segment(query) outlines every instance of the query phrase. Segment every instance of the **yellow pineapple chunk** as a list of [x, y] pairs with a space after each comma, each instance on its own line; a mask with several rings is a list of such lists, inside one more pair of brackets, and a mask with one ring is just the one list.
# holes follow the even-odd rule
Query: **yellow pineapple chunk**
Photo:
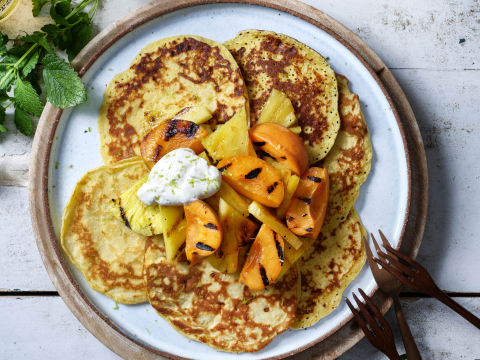
[[294, 109], [291, 101], [284, 92], [274, 89], [273, 89], [270, 95], [265, 104], [261, 114], [257, 123], [276, 123], [286, 127], [295, 126], [297, 122]]
[[271, 212], [268, 208], [262, 205], [255, 201], [253, 201], [249, 206], [249, 212], [256, 218], [261, 222], [265, 224], [277, 233], [281, 235], [284, 240], [288, 242], [288, 244], [285, 244], [285, 248], [287, 248], [289, 243], [294, 249], [298, 249], [302, 246], [303, 242], [294, 234], [286, 227], [286, 225], [273, 214]]
[[204, 150], [203, 152], [198, 155], [200, 157], [206, 161], [208, 165], [211, 165], [210, 158], [209, 160], [208, 156]]
[[240, 113], [238, 112], [226, 123], [217, 127], [216, 131], [205, 138], [201, 140], [210, 157], [215, 161], [219, 161], [227, 157], [238, 155], [247, 155], [256, 156], [254, 149], [249, 137], [248, 130], [248, 122], [244, 110]]
[[123, 221], [125, 225], [133, 231], [142, 235], [151, 236], [163, 233], [162, 232], [161, 214], [157, 205], [147, 205], [140, 200], [137, 195], [137, 192], [142, 185], [148, 180], [148, 176], [145, 176], [137, 182], [134, 186], [129, 189], [117, 199], [112, 199], [112, 203], [110, 209], [111, 213], [117, 218]]
[[166, 253], [166, 257], [170, 262], [174, 262], [178, 257], [185, 246], [186, 236], [186, 231], [187, 223], [184, 214], [183, 206], [159, 206], [161, 212], [161, 216]]
[[296, 127], [292, 127], [288, 128], [295, 134], [298, 135], [302, 132], [302, 128], [299, 126], [294, 126]]
[[280, 175], [284, 184], [284, 187], [286, 187], [291, 176], [291, 170], [287, 167], [283, 165], [269, 157], [265, 157], [262, 159], [274, 167]]
[[244, 216], [234, 208], [221, 198], [219, 202], [219, 207], [218, 214], [223, 233], [223, 239], [219, 249], [213, 254], [207, 258], [212, 266], [221, 272], [228, 273], [235, 273], [238, 268], [240, 248], [245, 246], [249, 243], [253, 241], [254, 235], [258, 225], [253, 222]]
[[278, 218], [282, 220], [286, 218], [286, 213], [296, 189], [299, 183], [300, 179], [297, 175], [293, 174], [288, 180], [287, 184], [285, 184], [284, 197], [282, 202], [278, 208], [276, 210], [276, 214]]

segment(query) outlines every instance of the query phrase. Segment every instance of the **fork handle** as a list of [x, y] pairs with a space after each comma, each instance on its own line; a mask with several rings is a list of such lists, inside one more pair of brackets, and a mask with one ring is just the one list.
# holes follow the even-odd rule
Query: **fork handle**
[[399, 297], [397, 296], [392, 296], [394, 304], [397, 320], [401, 333], [407, 356], [409, 360], [423, 360], [418, 349], [407, 322], [400, 304]]
[[469, 311], [459, 304], [437, 287], [434, 292], [433, 295], [435, 298], [455, 311], [461, 316], [467, 320], [476, 327], [480, 330], [480, 319]]

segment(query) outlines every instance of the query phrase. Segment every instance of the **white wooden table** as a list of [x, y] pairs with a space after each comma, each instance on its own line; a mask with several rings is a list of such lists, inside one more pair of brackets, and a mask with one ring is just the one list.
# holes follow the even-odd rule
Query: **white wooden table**
[[[425, 266], [442, 289], [451, 291], [453, 296], [468, 309], [480, 316], [480, 248], [478, 244], [480, 231], [480, 100], [480, 4], [478, 0], [343, 0], [306, 0], [309, 4], [329, 14], [360, 36], [385, 62], [399, 82], [412, 106], [422, 133], [428, 160], [430, 189], [428, 219], [423, 243], [417, 260]], [[92, 336], [70, 312], [56, 292], [42, 264], [31, 229], [27, 195], [28, 162], [32, 139], [14, 131], [13, 116], [7, 115], [6, 127], [12, 131], [0, 135], [0, 359], [120, 359]], [[405, 315], [424, 359], [480, 359], [480, 332], [437, 301], [409, 293], [402, 293]], [[142, 5], [149, 0], [100, 0], [100, 6], [93, 23], [94, 36], [113, 21]], [[364, 338], [339, 359], [385, 359]], [[398, 349], [403, 352], [403, 347], [392, 309], [386, 315], [394, 330]]]

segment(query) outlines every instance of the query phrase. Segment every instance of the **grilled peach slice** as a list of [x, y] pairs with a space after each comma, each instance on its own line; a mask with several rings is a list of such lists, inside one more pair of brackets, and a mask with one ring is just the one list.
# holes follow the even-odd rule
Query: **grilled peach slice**
[[263, 224], [250, 250], [239, 277], [239, 282], [245, 284], [252, 290], [257, 291], [262, 290], [274, 281], [280, 273], [284, 259], [283, 250], [284, 252], [284, 243], [282, 237], [271, 229], [265, 224]]
[[306, 170], [308, 163], [308, 154], [305, 146], [299, 136], [295, 135], [292, 131], [285, 127], [278, 124], [270, 123], [264, 123], [256, 125], [249, 130], [249, 136], [255, 148], [265, 152], [276, 159], [280, 163], [286, 166], [294, 173], [299, 176]]
[[220, 247], [222, 240], [222, 228], [219, 219], [211, 207], [201, 200], [197, 200], [184, 206], [186, 221], [187, 221], [186, 238], [186, 245], [185, 249], [188, 263], [190, 266], [195, 264], [212, 254]]
[[200, 126], [191, 121], [183, 120], [169, 120], [162, 123], [156, 127], [145, 136], [140, 146], [141, 155], [147, 165], [150, 169], [165, 155], [171, 151], [181, 148], [190, 148], [197, 154], [201, 153], [204, 149], [200, 139], [207, 137], [207, 131]]
[[311, 167], [302, 176], [286, 213], [286, 217], [288, 228], [295, 234], [311, 238], [316, 238], [320, 232], [325, 217], [329, 195], [329, 178], [327, 170], [316, 167]]
[[230, 185], [235, 190], [240, 194], [250, 199], [270, 207], [277, 207], [281, 204], [284, 194], [284, 186], [281, 177], [274, 167], [270, 165], [265, 161], [258, 158], [246, 155], [227, 157], [218, 163], [217, 168], [222, 174], [222, 179]]

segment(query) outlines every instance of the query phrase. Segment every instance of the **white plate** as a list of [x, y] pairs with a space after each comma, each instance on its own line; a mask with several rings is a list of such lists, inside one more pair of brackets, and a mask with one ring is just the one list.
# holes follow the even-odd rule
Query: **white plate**
[[[348, 49], [327, 33], [307, 22], [291, 15], [268, 8], [239, 4], [216, 4], [198, 6], [172, 12], [147, 22], [120, 39], [98, 58], [82, 78], [88, 92], [88, 102], [63, 112], [56, 132], [49, 163], [49, 201], [53, 226], [58, 239], [60, 234], [62, 213], [76, 183], [85, 172], [102, 164], [97, 126], [97, 118], [105, 87], [114, 75], [125, 70], [138, 52], [149, 43], [164, 37], [185, 34], [197, 35], [223, 42], [234, 37], [240, 30], [249, 29], [270, 30], [288, 35], [306, 44], [324, 56], [335, 71], [346, 76], [350, 81], [351, 91], [359, 95], [373, 144], [372, 170], [361, 191], [355, 206], [368, 233], [380, 228], [394, 245], [398, 243], [405, 219], [408, 195], [408, 172], [404, 143], [393, 112], [382, 90], [366, 68]], [[351, 314], [344, 302], [333, 312], [305, 331], [289, 330], [275, 338], [273, 342], [262, 351], [255, 353], [235, 355], [216, 351], [201, 343], [186, 339], [170, 327], [151, 307], [148, 303], [134, 306], [120, 305], [114, 310], [114, 301], [107, 297], [92, 290], [75, 267], [69, 263], [70, 271], [85, 295], [102, 314], [112, 321], [128, 336], [150, 347], [181, 357], [210, 360], [231, 358], [256, 359], [279, 356], [296, 350], [331, 332]], [[376, 287], [368, 263], [343, 294], [351, 299], [351, 291], [361, 287], [368, 294]]]

